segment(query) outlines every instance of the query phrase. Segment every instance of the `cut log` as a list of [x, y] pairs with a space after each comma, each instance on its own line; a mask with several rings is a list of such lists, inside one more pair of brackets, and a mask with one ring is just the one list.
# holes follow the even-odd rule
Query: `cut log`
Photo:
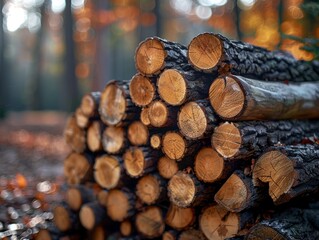
[[126, 173], [130, 176], [134, 178], [136, 178], [148, 173], [156, 169], [158, 158], [159, 160], [159, 154], [156, 150], [145, 147], [131, 147], [125, 152], [123, 156], [125, 169], [126, 169]]
[[150, 146], [154, 149], [160, 149], [162, 145], [162, 134], [153, 134], [150, 139]]
[[102, 224], [99, 225], [93, 228], [94, 229], [87, 234], [90, 236], [90, 239], [95, 240], [103, 240], [107, 239], [108, 233], [107, 235], [107, 231], [110, 229], [106, 229], [106, 227]]
[[267, 194], [264, 188], [254, 187], [251, 177], [245, 175], [243, 171], [236, 170], [227, 180], [218, 191], [215, 195], [214, 199], [218, 204], [222, 206], [229, 211], [234, 212], [240, 212], [247, 209], [256, 207], [260, 206], [264, 206], [268, 199]]
[[121, 189], [113, 189], [109, 191], [107, 201], [107, 213], [110, 218], [114, 221], [118, 221], [120, 222], [127, 218], [132, 217], [135, 213], [135, 204], [136, 198], [135, 194], [131, 192], [128, 188], [123, 188]]
[[179, 235], [178, 240], [207, 240], [205, 236], [202, 231], [195, 229], [191, 229], [184, 231]]
[[82, 111], [81, 108], [77, 108], [75, 112], [75, 117], [77, 126], [83, 129], [87, 128], [89, 124], [90, 120], [89, 121], [89, 117], [85, 116]]
[[300, 143], [305, 138], [309, 138], [319, 135], [319, 121], [297, 120], [284, 120], [280, 121], [247, 121], [231, 123], [226, 122], [216, 127], [212, 136], [211, 141], [212, 145], [220, 155], [226, 158], [245, 159], [258, 156], [269, 147], [279, 143], [286, 144], [295, 144]]
[[319, 105], [319, 82], [307, 83], [290, 83], [288, 84], [280, 82], [268, 82], [250, 79], [239, 76], [229, 75], [225, 76], [221, 76], [212, 83], [209, 92], [209, 96], [211, 104], [217, 114], [224, 119], [229, 120], [269, 120], [292, 119], [304, 119], [319, 118], [319, 110], [317, 106]]
[[90, 151], [95, 152], [101, 151], [103, 150], [102, 143], [102, 135], [104, 128], [104, 126], [102, 122], [98, 121], [93, 121], [89, 126], [87, 130], [87, 144], [88, 148]]
[[255, 219], [251, 212], [246, 211], [239, 213], [233, 213], [228, 211], [221, 206], [217, 205], [211, 205], [203, 210], [199, 220], [199, 224], [200, 228], [206, 237], [210, 240], [223, 239], [233, 237], [242, 229], [249, 226], [253, 224]]
[[174, 107], [170, 106], [167, 106], [164, 102], [157, 100], [151, 103], [148, 108], [148, 117], [151, 125], [158, 128], [161, 127], [169, 127], [176, 126], [177, 115], [178, 109]]
[[105, 207], [98, 203], [99, 202], [94, 201], [94, 202], [87, 203], [82, 206], [79, 214], [80, 220], [85, 229], [90, 230], [102, 223], [102, 222], [106, 220], [107, 214], [106, 216], [106, 211]]
[[120, 127], [119, 127], [110, 126], [105, 128], [102, 135], [102, 142], [103, 148], [107, 153], [112, 154], [116, 154], [120, 153], [124, 150], [127, 145], [125, 130], [124, 128]]
[[184, 156], [190, 156], [194, 154], [201, 147], [202, 143], [198, 141], [194, 141], [186, 139], [178, 132], [174, 132], [170, 131], [171, 132], [166, 132], [163, 137], [162, 147], [162, 151], [165, 155], [171, 159], [179, 161], [183, 159]]
[[142, 210], [141, 212], [137, 213], [135, 223], [137, 231], [143, 236], [147, 238], [155, 238], [160, 236], [164, 233], [165, 226], [162, 209], [156, 206], [149, 206]]
[[136, 74], [131, 79], [129, 88], [131, 99], [132, 97], [132, 102], [137, 106], [142, 107], [146, 106], [151, 103], [153, 99], [154, 99], [156, 94], [156, 90], [154, 84], [151, 82], [154, 82], [154, 79], [151, 79], [142, 75], [143, 74]]
[[158, 162], [157, 169], [159, 173], [162, 177], [166, 179], [170, 179], [172, 177], [177, 173], [179, 169], [178, 165], [176, 161], [165, 156], [164, 156], [160, 158]]
[[253, 169], [253, 178], [255, 186], [261, 186], [268, 182], [269, 186], [269, 194], [275, 204], [279, 204], [287, 202], [294, 198], [304, 195], [308, 193], [319, 191], [319, 147], [314, 145], [300, 145], [290, 146], [279, 146], [273, 147], [258, 158]]
[[136, 69], [141, 73], [146, 76], [153, 76], [157, 75], [165, 68], [173, 68], [187, 62], [187, 48], [179, 43], [171, 42], [161, 38], [157, 37], [149, 37], [140, 43], [136, 50], [135, 57]]
[[181, 107], [178, 116], [178, 126], [181, 132], [186, 138], [193, 139], [202, 139], [207, 137], [212, 133], [214, 128], [217, 124], [217, 119], [215, 114], [208, 100], [199, 100], [197, 101], [192, 101], [187, 103]]
[[180, 230], [186, 229], [190, 227], [195, 223], [196, 217], [194, 208], [181, 208], [171, 203], [166, 215], [165, 222], [168, 226], [172, 227], [173, 229]]
[[162, 238], [162, 240], [177, 240], [178, 234], [179, 236], [179, 232], [174, 230], [167, 230], [163, 233]]
[[184, 65], [183, 70], [171, 69], [167, 69], [163, 71], [157, 81], [158, 92], [160, 96], [166, 103], [170, 105], [177, 106], [189, 101], [191, 101], [208, 98], [208, 91], [209, 87], [212, 82], [217, 76], [205, 74], [198, 72], [194, 70], [188, 65]]
[[266, 49], [249, 44], [234, 40], [230, 40], [219, 34], [207, 33], [203, 33], [194, 38], [190, 43], [188, 47], [188, 54], [189, 62], [197, 69], [207, 72], [212, 72], [217, 70], [221, 73], [227, 72], [257, 79], [264, 79], [270, 81], [294, 81], [298, 82], [313, 81], [318, 81], [319, 77], [319, 72], [318, 67], [315, 62], [312, 63], [301, 60], [297, 60], [290, 54], [280, 51], [275, 51], [271, 52]]
[[108, 195], [108, 191], [110, 190], [100, 190], [97, 194], [96, 198], [99, 203], [103, 206], [106, 207], [107, 199]]
[[61, 203], [54, 207], [53, 212], [54, 218], [53, 218], [55, 226], [62, 232], [71, 232], [77, 230], [79, 230], [79, 220], [78, 215], [69, 208], [64, 202]]
[[88, 181], [92, 181], [93, 177], [93, 173], [94, 157], [89, 154], [81, 154], [75, 153], [73, 152], [68, 155], [64, 161], [64, 175], [66, 178], [68, 183], [71, 184], [77, 184], [82, 183]]
[[147, 126], [145, 126], [142, 122], [138, 121], [134, 121], [128, 126], [127, 135], [129, 140], [131, 144], [136, 146], [145, 145], [149, 142], [149, 132]]
[[168, 186], [168, 195], [171, 202], [179, 207], [185, 208], [186, 207], [204, 206], [206, 204], [214, 201], [213, 198], [217, 190], [217, 187], [213, 185], [205, 184], [199, 181], [193, 174], [188, 174], [180, 171], [172, 177], [169, 181]]
[[125, 219], [127, 220], [122, 221], [120, 224], [120, 232], [122, 236], [127, 237], [131, 236], [134, 232], [134, 227], [131, 221], [132, 220]]
[[81, 206], [84, 204], [91, 202], [95, 200], [95, 196], [94, 191], [90, 188], [86, 187], [83, 185], [79, 185], [75, 186], [71, 186], [67, 189], [66, 194], [66, 202], [69, 206], [71, 210], [76, 211], [80, 210]]
[[167, 182], [158, 174], [147, 174], [138, 180], [136, 187], [136, 194], [142, 202], [147, 204], [149, 205], [153, 204], [167, 200], [167, 195], [166, 188]]
[[102, 92], [91, 92], [83, 96], [81, 101], [80, 108], [83, 114], [88, 117], [95, 117], [99, 115], [98, 110], [100, 101], [101, 93]]
[[128, 123], [128, 121], [136, 120], [139, 116], [139, 108], [135, 106], [132, 102], [130, 97], [128, 88], [129, 84], [129, 81], [112, 81], [107, 84], [105, 88], [101, 94], [101, 98], [99, 108], [100, 117], [103, 122], [107, 125], [112, 126], [124, 125]]
[[70, 116], [67, 121], [64, 131], [64, 138], [67, 145], [74, 151], [78, 153], [83, 153], [86, 148], [86, 132], [77, 125], [76, 120], [74, 116]]

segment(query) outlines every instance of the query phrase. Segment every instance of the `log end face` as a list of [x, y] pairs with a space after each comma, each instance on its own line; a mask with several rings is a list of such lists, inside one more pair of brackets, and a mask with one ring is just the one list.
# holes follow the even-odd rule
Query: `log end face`
[[80, 107], [84, 115], [89, 117], [90, 116], [93, 114], [96, 108], [96, 105], [94, 100], [90, 94], [88, 94], [84, 96], [81, 101]]
[[222, 55], [223, 49], [221, 41], [218, 37], [213, 34], [209, 33], [203, 33], [194, 38], [190, 43], [188, 47], [188, 54], [189, 62], [196, 68], [205, 71], [211, 71], [220, 61]]
[[70, 184], [79, 184], [81, 181], [86, 175], [90, 170], [91, 167], [88, 161], [84, 155], [76, 153], [72, 153], [65, 159], [64, 164], [64, 175], [68, 180], [72, 178], [72, 183]]
[[162, 150], [166, 156], [170, 158], [170, 159], [177, 160], [181, 159], [184, 155], [186, 150], [186, 144], [185, 140], [179, 133], [175, 132], [167, 132], [163, 137]]
[[80, 153], [84, 151], [86, 147], [86, 141], [85, 134], [85, 130], [81, 129], [77, 124], [76, 119], [74, 116], [72, 116], [68, 118], [68, 119], [63, 133], [64, 139], [67, 145], [71, 147], [72, 150], [78, 153]]
[[288, 239], [274, 229], [268, 226], [261, 224], [257, 224], [256, 226], [252, 227], [246, 237], [247, 240], [258, 240], [271, 239], [282, 240], [286, 240]]
[[145, 106], [151, 103], [155, 95], [155, 86], [151, 83], [150, 79], [140, 74], [136, 74], [131, 80], [129, 88], [130, 95], [133, 103], [138, 106], [141, 107]]
[[122, 127], [118, 127], [110, 126], [105, 129], [103, 133], [102, 140], [103, 149], [108, 153], [111, 154], [115, 154], [119, 152], [122, 148], [124, 144], [125, 138], [125, 132], [123, 128]]
[[81, 208], [82, 203], [82, 199], [80, 191], [76, 188], [69, 188], [66, 193], [66, 201], [69, 206], [72, 210], [77, 211]]
[[152, 206], [148, 207], [143, 211], [137, 214], [136, 219], [136, 227], [139, 233], [148, 238], [155, 238], [161, 236], [163, 233], [165, 228], [165, 224], [163, 218], [161, 209], [155, 206]]
[[131, 207], [127, 196], [125, 193], [118, 189], [114, 189], [110, 191], [109, 191], [107, 200], [106, 205], [107, 213], [110, 218], [114, 221], [123, 221], [127, 216], [128, 212]]
[[167, 107], [163, 102], [159, 101], [153, 101], [149, 107], [148, 113], [148, 117], [150, 121], [150, 124], [155, 127], [161, 127], [165, 125], [167, 123], [168, 119], [168, 111]]
[[159, 173], [163, 178], [168, 179], [169, 179], [175, 175], [178, 171], [179, 170], [177, 162], [173, 159], [171, 159], [165, 156], [164, 156], [160, 158], [158, 162], [158, 169]]
[[121, 176], [121, 167], [119, 162], [117, 159], [107, 155], [97, 158], [94, 167], [95, 171], [94, 173], [94, 177], [97, 183], [104, 188], [111, 189], [117, 186], [120, 178]]
[[94, 121], [89, 127], [87, 131], [87, 144], [89, 149], [93, 152], [94, 152], [98, 151], [102, 149], [101, 136], [102, 129], [101, 128], [100, 122], [96, 121]]
[[155, 149], [159, 149], [161, 146], [161, 144], [162, 140], [160, 135], [156, 134], [152, 135], [150, 139], [150, 143], [151, 147]]
[[143, 151], [138, 148], [131, 148], [127, 150], [123, 156], [125, 168], [128, 175], [129, 175], [132, 177], [138, 177], [143, 174], [145, 161]]
[[133, 230], [132, 223], [128, 220], [124, 220], [126, 221], [121, 222], [120, 227], [120, 231], [123, 236], [126, 237], [130, 236]]
[[95, 215], [92, 209], [88, 206], [84, 205], [81, 209], [79, 215], [81, 223], [85, 229], [90, 230], [92, 230], [96, 224], [95, 221]]
[[149, 116], [149, 108], [147, 107], [143, 107], [140, 113], [140, 120], [145, 126], [149, 126], [151, 124]]
[[140, 179], [139, 180], [136, 186], [136, 193], [137, 195], [142, 201], [143, 202], [147, 204], [151, 204], [155, 202], [159, 197], [161, 191], [160, 186], [158, 181], [155, 176], [149, 175], [145, 175], [147, 176], [144, 176]]
[[195, 212], [193, 208], [181, 208], [173, 204], [170, 204], [165, 220], [166, 224], [175, 229], [179, 230], [187, 228], [193, 224], [196, 218]]
[[243, 110], [245, 106], [245, 100], [246, 102], [244, 91], [239, 83], [236, 81], [234, 76], [227, 76], [225, 77], [220, 77], [214, 80], [209, 89], [209, 97], [211, 105], [215, 111], [218, 115], [225, 119], [229, 119], [236, 118]]
[[148, 141], [149, 137], [149, 133], [148, 129], [143, 123], [139, 121], [134, 121], [136, 122], [131, 123], [128, 128], [128, 138], [131, 144], [136, 146], [145, 145]]
[[56, 206], [53, 211], [54, 217], [54, 222], [58, 229], [63, 232], [70, 230], [72, 226], [71, 227], [71, 222], [69, 213], [67, 209], [63, 206], [59, 206], [61, 205], [57, 206]]

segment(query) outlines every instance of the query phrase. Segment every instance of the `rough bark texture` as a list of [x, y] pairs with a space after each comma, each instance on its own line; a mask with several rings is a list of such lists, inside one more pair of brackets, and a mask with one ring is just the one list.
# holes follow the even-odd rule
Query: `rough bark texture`
[[[233, 74], [258, 79], [263, 79], [269, 81], [292, 81], [297, 82], [314, 81], [318, 81], [319, 77], [319, 70], [317, 62], [308, 62], [301, 60], [297, 60], [291, 55], [285, 52], [275, 51], [271, 52], [264, 48], [254, 46], [250, 44], [235, 40], [230, 40], [219, 34], [207, 33], [203, 33], [193, 39], [188, 47], [188, 57], [195, 68], [208, 72], [218, 70], [220, 73], [229, 72]], [[199, 61], [201, 55], [205, 55], [204, 60], [206, 63]]]

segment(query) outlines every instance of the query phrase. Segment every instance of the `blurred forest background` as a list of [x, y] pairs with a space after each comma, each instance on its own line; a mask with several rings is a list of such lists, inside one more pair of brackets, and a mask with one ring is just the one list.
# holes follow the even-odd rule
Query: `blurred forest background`
[[311, 60], [316, 57], [316, 53], [306, 51], [318, 45], [319, 31], [318, 0], [0, 0], [0, 115], [13, 111], [55, 110], [69, 112], [74, 110], [83, 94], [95, 90], [102, 90], [107, 81], [114, 79], [129, 79], [135, 74], [134, 53], [138, 44], [147, 37], [155, 35], [187, 45], [194, 36], [205, 31], [218, 32], [231, 38], [245, 41], [271, 49], [284, 49], [299, 59]]

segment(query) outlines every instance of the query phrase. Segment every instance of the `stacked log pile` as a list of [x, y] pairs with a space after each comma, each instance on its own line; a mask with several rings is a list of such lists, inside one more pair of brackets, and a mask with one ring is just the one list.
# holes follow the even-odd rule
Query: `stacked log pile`
[[[317, 62], [307, 62], [295, 59], [287, 53], [271, 51], [245, 43], [228, 39], [218, 34], [204, 33], [194, 38], [188, 47], [156, 37], [148, 38], [137, 47], [135, 58], [137, 73], [131, 80], [110, 81], [102, 92], [93, 92], [84, 96], [79, 107], [69, 119], [65, 129], [65, 138], [72, 151], [65, 159], [64, 174], [69, 187], [66, 196], [66, 203], [55, 207], [55, 222], [60, 230], [69, 233], [85, 229], [83, 238], [94, 239], [142, 239], [146, 238], [179, 239], [244, 239], [269, 239], [275, 236], [281, 239], [308, 239], [309, 234], [319, 234], [318, 220], [312, 215], [318, 210], [308, 210], [307, 219], [302, 209], [288, 210], [294, 202], [316, 199], [319, 188], [319, 148], [316, 137], [319, 133], [319, 67]], [[279, 209], [287, 209], [280, 216]]]

